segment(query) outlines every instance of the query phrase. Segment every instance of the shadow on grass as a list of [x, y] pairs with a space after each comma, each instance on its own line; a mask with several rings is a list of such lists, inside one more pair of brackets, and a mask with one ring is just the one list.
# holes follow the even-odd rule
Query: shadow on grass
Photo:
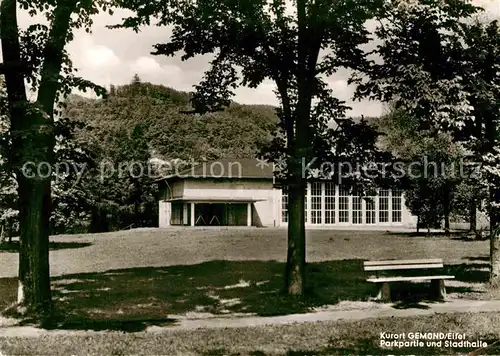
[[[430, 298], [429, 296], [431, 292], [429, 283], [398, 283], [400, 284], [395, 284], [391, 293], [393, 302], [395, 301], [392, 307], [396, 309], [430, 309], [429, 303], [441, 303], [445, 301]], [[446, 289], [447, 293], [469, 293], [475, 291], [470, 287], [453, 287], [447, 286]], [[425, 301], [425, 304], [421, 303]]]
[[489, 264], [481, 263], [465, 263], [459, 264], [445, 265], [444, 269], [444, 273], [448, 275], [454, 275], [456, 280], [465, 282], [474, 283], [485, 283], [489, 281]]
[[174, 322], [171, 318], [188, 312], [209, 313], [222, 315], [230, 313], [254, 313], [261, 316], [279, 315], [306, 312], [312, 308], [330, 304], [335, 304], [343, 300], [366, 300], [376, 293], [376, 286], [366, 282], [361, 260], [343, 260], [308, 264], [308, 283], [306, 296], [299, 298], [290, 297], [282, 294], [284, 263], [273, 261], [212, 261], [194, 265], [162, 267], [153, 267], [113, 270], [100, 273], [75, 274], [52, 278], [54, 300], [58, 316], [47, 326], [52, 328], [136, 331], [143, 330], [150, 325], [167, 325]]
[[429, 233], [425, 230], [421, 230], [420, 232], [412, 231], [407, 232], [387, 231], [386, 230], [385, 235], [389, 235], [405, 237], [423, 237], [432, 238], [437, 237], [442, 238], [457, 239], [467, 241], [475, 241], [467, 238], [468, 232], [467, 230], [460, 230], [452, 231], [447, 234], [443, 231], [439, 231], [429, 232]]
[[[353, 337], [339, 342], [331, 340], [329, 346], [315, 350], [296, 350], [286, 352], [286, 356], [322, 356], [345, 355], [439, 355], [473, 354], [471, 348], [456, 348], [449, 347], [447, 348], [431, 347], [385, 348], [379, 347], [380, 341], [378, 338], [357, 338], [354, 334]], [[498, 339], [481, 339], [491, 346], [484, 349], [482, 354], [496, 355], [500, 355], [500, 344]], [[243, 354], [236, 352], [231, 353], [229, 350], [224, 349], [210, 349], [199, 353], [203, 356], [239, 356]], [[259, 350], [247, 353], [250, 356], [270, 356], [275, 354], [268, 353]]]
[[[286, 296], [282, 291], [285, 263], [273, 261], [212, 261], [194, 265], [137, 268], [105, 271], [107, 272], [64, 275], [52, 279], [55, 308], [59, 314], [44, 327], [51, 328], [105, 330], [140, 331], [151, 325], [170, 325], [175, 323], [174, 317], [188, 312], [207, 313], [222, 315], [232, 313], [253, 313], [261, 316], [280, 315], [306, 312], [315, 307], [335, 304], [341, 301], [358, 301], [367, 300], [376, 295], [378, 286], [367, 282], [362, 266], [363, 260], [339, 260], [307, 264], [307, 294], [301, 298]], [[391, 286], [396, 308], [422, 308], [420, 302], [429, 300], [429, 288], [422, 284], [395, 284]], [[489, 273], [474, 269], [476, 264], [448, 265], [444, 273], [455, 275], [457, 280], [476, 283], [486, 281]], [[15, 279], [0, 279], [0, 300], [8, 304], [14, 301], [17, 289]], [[467, 287], [449, 287], [448, 291], [457, 293], [469, 291]]]
[[469, 256], [462, 258], [469, 261], [480, 261], [487, 262], [488, 266], [490, 261], [490, 256], [478, 256], [474, 257]]
[[17, 295], [17, 278], [0, 278], [0, 312], [9, 306], [16, 301]]
[[[455, 280], [469, 284], [469, 286], [446, 286], [447, 293], [459, 294], [474, 293], [482, 294], [483, 292], [476, 289], [473, 285], [485, 283], [489, 281], [489, 274], [488, 265], [483, 263], [464, 263], [458, 264], [445, 265], [443, 269], [414, 270], [400, 271], [389, 271], [380, 273], [380, 276], [389, 276], [393, 275], [414, 276], [450, 275], [455, 276]], [[391, 299], [395, 303], [391, 306], [396, 309], [429, 309], [428, 303], [437, 303], [444, 302], [429, 297], [432, 293], [429, 282], [420, 283], [404, 282], [394, 282], [390, 284], [391, 290]]]
[[[50, 241], [49, 244], [49, 250], [71, 249], [82, 248], [87, 247], [93, 244], [89, 242], [54, 242]], [[11, 252], [15, 253], [19, 252], [19, 241], [13, 241], [11, 242], [0, 243], [0, 252]]]

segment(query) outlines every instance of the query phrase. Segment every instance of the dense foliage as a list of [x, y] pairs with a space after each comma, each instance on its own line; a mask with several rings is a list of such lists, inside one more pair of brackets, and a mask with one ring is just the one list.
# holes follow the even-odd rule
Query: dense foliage
[[380, 43], [372, 53], [380, 58], [370, 64], [370, 69], [362, 73], [358, 78], [357, 96], [374, 98], [394, 103], [397, 109], [402, 109], [418, 120], [418, 128], [437, 132], [444, 131], [450, 133], [454, 139], [461, 142], [470, 153], [471, 160], [481, 167], [482, 182], [488, 189], [488, 201], [490, 224], [490, 258], [491, 266], [490, 281], [494, 284], [500, 284], [500, 162], [498, 154], [500, 145], [499, 106], [500, 70], [500, 32], [497, 20], [484, 23], [473, 19], [480, 9], [467, 1], [437, 0], [407, 2], [395, 0], [382, 11], [375, 31]]
[[111, 88], [109, 96], [101, 101], [72, 96], [67, 104], [65, 115], [70, 118], [78, 119], [102, 132], [112, 133], [124, 129], [130, 133], [138, 123], [143, 126], [145, 136], [149, 141], [153, 157], [169, 160], [175, 159], [188, 160], [211, 160], [223, 157], [240, 158], [254, 158], [269, 141], [277, 127], [275, 108], [268, 106], [231, 104], [226, 110], [202, 115], [188, 114], [192, 110], [189, 94], [159, 85], [141, 83], [137, 76], [130, 84]]
[[398, 181], [405, 190], [405, 201], [412, 214], [418, 217], [419, 225], [428, 228], [442, 227], [441, 221], [445, 219], [445, 229], [449, 230], [450, 217], [453, 211], [456, 189], [459, 184], [465, 183], [470, 175], [465, 164], [466, 153], [462, 146], [455, 142], [449, 133], [443, 132], [435, 132], [431, 130], [419, 129], [419, 119], [403, 111], [392, 108], [389, 113], [377, 120], [377, 125], [383, 134], [380, 145], [393, 154], [395, 160], [403, 167], [406, 174]]

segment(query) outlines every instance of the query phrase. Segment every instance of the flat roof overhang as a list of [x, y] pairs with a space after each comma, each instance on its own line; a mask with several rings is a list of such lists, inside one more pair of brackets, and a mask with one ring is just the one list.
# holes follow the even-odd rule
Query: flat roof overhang
[[211, 179], [216, 180], [273, 180], [273, 181], [277, 178], [273, 177], [251, 176], [221, 176], [223, 177], [215, 176], [202, 175], [196, 176], [188, 176], [170, 175], [165, 177], [164, 177], [153, 180], [153, 183], [157, 183], [167, 181], [173, 181], [190, 179], [197, 180], [207, 180]]
[[161, 201], [174, 202], [183, 202], [206, 203], [251, 203], [260, 201], [264, 201], [267, 199], [261, 199], [237, 197], [229, 197], [225, 198], [217, 197], [179, 197], [175, 198], [170, 198], [164, 199]]

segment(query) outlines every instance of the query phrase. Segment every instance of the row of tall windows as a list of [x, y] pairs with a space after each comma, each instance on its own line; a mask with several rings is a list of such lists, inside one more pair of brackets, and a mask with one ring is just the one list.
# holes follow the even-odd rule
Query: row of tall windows
[[[338, 187], [332, 182], [314, 182], [309, 185], [306, 191], [305, 212], [305, 221], [307, 224], [308, 210], [310, 208], [310, 224], [335, 224], [338, 217], [338, 223], [366, 224], [387, 223], [397, 223], [402, 221], [402, 191], [399, 189], [380, 189], [378, 196], [366, 197], [362, 197], [355, 192], [352, 195], [347, 188], [342, 187]], [[285, 188], [282, 191], [282, 222], [288, 222], [288, 195]], [[307, 205], [310, 200], [310, 207]]]

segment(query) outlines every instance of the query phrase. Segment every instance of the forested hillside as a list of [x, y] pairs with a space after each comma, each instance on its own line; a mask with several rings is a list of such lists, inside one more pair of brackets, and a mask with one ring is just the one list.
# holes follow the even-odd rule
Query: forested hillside
[[94, 100], [72, 95], [68, 100], [65, 116], [83, 121], [99, 131], [99, 139], [102, 143], [102, 135], [111, 136], [120, 131], [132, 132], [135, 126], [140, 125], [145, 128], [145, 133], [154, 156], [164, 159], [205, 159], [210, 160], [222, 157], [241, 158], [252, 158], [259, 153], [261, 146], [270, 141], [273, 132], [277, 129], [277, 119], [274, 108], [269, 106], [232, 104], [227, 110], [204, 115], [190, 114], [189, 94], [159, 85], [144, 83], [136, 76], [131, 84], [111, 88], [109, 98]]

